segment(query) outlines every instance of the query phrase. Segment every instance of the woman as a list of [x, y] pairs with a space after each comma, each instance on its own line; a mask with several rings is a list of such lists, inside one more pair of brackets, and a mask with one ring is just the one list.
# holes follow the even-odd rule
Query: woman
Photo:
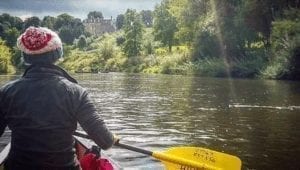
[[62, 43], [58, 35], [54, 32], [46, 28], [40, 27], [30, 27], [17, 39], [17, 46], [21, 51], [25, 62], [30, 65], [25, 71], [22, 77], [3, 86], [0, 90], [0, 137], [7, 125], [12, 130], [11, 141], [11, 149], [7, 160], [5, 164], [5, 169], [33, 169], [31, 170], [46, 169], [80, 169], [74, 150], [74, 140], [72, 136], [77, 127], [77, 122], [100, 147], [104, 149], [109, 148], [118, 140], [107, 128], [104, 122], [99, 116], [95, 107], [89, 96], [87, 91], [77, 84], [76, 80], [69, 75], [62, 69], [54, 64], [63, 54], [62, 47]]

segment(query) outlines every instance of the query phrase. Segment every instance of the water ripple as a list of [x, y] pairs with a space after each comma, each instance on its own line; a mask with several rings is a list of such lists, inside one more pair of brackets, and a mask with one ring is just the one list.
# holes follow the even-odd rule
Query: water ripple
[[245, 105], [237, 104], [233, 104], [231, 105], [230, 103], [229, 108], [256, 108], [271, 109], [286, 110], [296, 110], [300, 109], [300, 106], [272, 106], [256, 105]]

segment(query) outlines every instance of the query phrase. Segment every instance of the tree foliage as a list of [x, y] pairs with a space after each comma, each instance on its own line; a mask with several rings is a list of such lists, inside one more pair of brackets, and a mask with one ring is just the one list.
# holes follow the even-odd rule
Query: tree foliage
[[270, 59], [271, 64], [268, 66], [264, 72], [268, 78], [285, 79], [294, 79], [300, 80], [300, 20], [299, 22], [300, 14], [300, 9], [292, 9], [284, 12], [284, 20], [280, 19], [276, 20], [272, 25], [271, 41], [272, 45], [272, 53], [273, 57]]
[[43, 27], [46, 27], [52, 30], [54, 30], [54, 25], [56, 22], [56, 18], [51, 16], [45, 16], [42, 21], [41, 24]]
[[[154, 12], [154, 33], [156, 40], [159, 40], [165, 44], [166, 40], [163, 41], [163, 35], [168, 35], [163, 30], [168, 27], [167, 21], [163, 19], [167, 15], [175, 17], [178, 30], [175, 31], [175, 38], [179, 39], [178, 43], [186, 44], [191, 47], [194, 62], [205, 59], [218, 58], [222, 58], [225, 62], [231, 75], [245, 75], [237, 72], [244, 70], [248, 70], [246, 75], [254, 73], [259, 74], [260, 70], [266, 65], [268, 60], [273, 60], [270, 56], [271, 51], [276, 47], [277, 41], [282, 40], [287, 35], [283, 34], [278, 35], [281, 38], [274, 41], [274, 35], [277, 35], [276, 31], [280, 28], [287, 31], [289, 26], [294, 24], [285, 23], [288, 17], [284, 13], [284, 11], [291, 11], [292, 8], [300, 9], [300, 1], [264, 0], [266, 1], [254, 0], [249, 0], [245, 1], [237, 0], [226, 0], [222, 1], [212, 0], [163, 0], [161, 4], [157, 6]], [[300, 67], [294, 64], [286, 67], [289, 73], [296, 72], [294, 68]], [[252, 64], [246, 64], [243, 66], [238, 66], [238, 64], [247, 63], [256, 63], [259, 61], [264, 64], [258, 64], [260, 69]], [[290, 56], [297, 56], [297, 48], [292, 47], [293, 54], [289, 53]], [[295, 45], [297, 41], [291, 39], [297, 39], [290, 37], [288, 42]], [[285, 56], [285, 61], [287, 56], [277, 51], [277, 55]], [[292, 63], [298, 63], [298, 61], [292, 60]], [[279, 19], [283, 23], [279, 24]], [[299, 25], [294, 25], [296, 27]]]
[[12, 49], [15, 45], [16, 40], [19, 35], [20, 35], [20, 30], [21, 32], [23, 23], [21, 19], [17, 17], [11, 16], [9, 14], [3, 13], [5, 14], [0, 15], [0, 37], [4, 40], [6, 41], [6, 45]]
[[98, 11], [91, 11], [93, 12], [89, 12], [88, 15], [88, 19], [94, 19], [98, 18], [103, 19], [104, 18], [102, 12]]
[[0, 73], [8, 73], [12, 71], [11, 69], [12, 67], [11, 60], [11, 56], [12, 56], [9, 48], [6, 46], [4, 41], [0, 38]]
[[124, 35], [125, 41], [123, 45], [123, 50], [124, 52], [127, 57], [132, 57], [136, 56], [141, 53], [140, 52], [142, 47], [142, 39], [143, 27], [140, 15], [134, 10], [128, 9], [125, 14], [124, 32], [125, 36]]
[[5, 36], [7, 47], [8, 45], [11, 49], [15, 46], [17, 38], [19, 37], [20, 33], [17, 29], [17, 28], [14, 27], [5, 31], [5, 35], [4, 38]]
[[140, 13], [143, 22], [146, 27], [152, 27], [153, 23], [153, 19], [152, 12], [151, 10], [142, 10]]
[[41, 26], [41, 21], [38, 17], [34, 16], [33, 17], [27, 18], [24, 22], [24, 30], [31, 26], [35, 26], [36, 27]]
[[[5, 41], [5, 46], [10, 48], [13, 57], [10, 59], [15, 66], [20, 63], [15, 46], [16, 38], [29, 26], [44, 26], [58, 32], [63, 42], [67, 44], [68, 51], [73, 51], [73, 47], [80, 47], [75, 50], [107, 49], [100, 54], [94, 53], [91, 57], [93, 66], [99, 68], [104, 66], [107, 60], [107, 66], [117, 67], [117, 70], [141, 70], [149, 66], [153, 72], [172, 73], [185, 72], [177, 70], [184, 68], [194, 70], [195, 74], [204, 75], [209, 72], [209, 75], [247, 77], [253, 77], [261, 74], [267, 78], [300, 79], [299, 42], [299, 17], [300, 0], [294, 0], [249, 0], [245, 1], [239, 0], [164, 0], [156, 6], [154, 11], [145, 10], [138, 12], [130, 9], [124, 14], [117, 15], [116, 26], [119, 31], [112, 38], [109, 44], [102, 41], [107, 34], [98, 39], [90, 36], [87, 40], [79, 36], [88, 34], [84, 31], [84, 26], [80, 19], [75, 18], [65, 13], [56, 17], [46, 16], [41, 20], [36, 17], [30, 17], [23, 22], [20, 18], [4, 14], [0, 15], [0, 37]], [[93, 11], [88, 14], [88, 18], [103, 18], [102, 12]], [[103, 46], [93, 47], [94, 41], [100, 41]], [[118, 49], [118, 54], [114, 54], [109, 51]], [[135, 68], [125, 69], [130, 66], [129, 62]], [[177, 50], [170, 51], [175, 45]], [[144, 35], [144, 24], [147, 28]], [[184, 47], [184, 53], [180, 48]], [[135, 65], [131, 63], [140, 63]]]
[[69, 15], [70, 14], [65, 13], [63, 14], [62, 14], [58, 16], [57, 16], [56, 20], [54, 24], [54, 29], [57, 30], [58, 30], [64, 26], [69, 25], [71, 25], [71, 22], [75, 19], [74, 17]]
[[160, 5], [156, 6], [154, 12], [154, 26], [153, 24], [154, 34], [155, 40], [159, 40], [160, 41], [165, 45], [169, 47], [169, 50], [170, 52], [174, 43], [175, 32], [177, 31], [177, 21], [175, 17], [169, 12], [167, 4], [168, 1], [163, 1]]
[[123, 27], [124, 23], [125, 16], [123, 14], [119, 14], [116, 19], [116, 28], [119, 30]]
[[54, 24], [54, 29], [58, 31], [59, 33], [59, 35], [63, 42], [67, 43], [68, 44], [73, 44], [73, 41], [81, 35], [84, 34], [84, 26], [80, 19], [74, 18], [74, 17], [67, 14], [62, 14], [58, 16]]
[[13, 27], [18, 28], [16, 29], [21, 30], [23, 27], [23, 21], [18, 17], [12, 16], [6, 13], [2, 13], [4, 14], [0, 15], [0, 23], [1, 25], [5, 25], [4, 27], [12, 28]]
[[82, 34], [79, 38], [78, 42], [77, 43], [78, 48], [83, 49], [87, 46], [87, 41], [85, 36], [83, 35]]

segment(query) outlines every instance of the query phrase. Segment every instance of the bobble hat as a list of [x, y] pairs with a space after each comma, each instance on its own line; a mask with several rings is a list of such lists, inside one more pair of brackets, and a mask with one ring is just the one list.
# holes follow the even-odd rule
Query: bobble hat
[[30, 26], [32, 27], [27, 28], [23, 34], [21, 34], [17, 40], [17, 46], [22, 52], [22, 54], [26, 63], [33, 64], [44, 63], [42, 64], [53, 63], [59, 58], [62, 57], [62, 44], [61, 40], [57, 34], [53, 31], [47, 28], [43, 27], [36, 27]]

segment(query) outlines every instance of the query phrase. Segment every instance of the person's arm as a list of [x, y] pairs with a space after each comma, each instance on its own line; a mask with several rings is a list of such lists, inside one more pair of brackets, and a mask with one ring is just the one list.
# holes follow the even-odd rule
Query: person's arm
[[113, 135], [106, 126], [103, 120], [101, 119], [99, 114], [98, 114], [94, 104], [90, 98], [89, 97], [87, 92], [84, 92], [81, 97], [81, 101], [76, 112], [77, 112], [76, 117], [83, 130], [85, 130], [92, 140], [103, 149], [107, 149], [111, 147], [114, 143], [116, 140]]

